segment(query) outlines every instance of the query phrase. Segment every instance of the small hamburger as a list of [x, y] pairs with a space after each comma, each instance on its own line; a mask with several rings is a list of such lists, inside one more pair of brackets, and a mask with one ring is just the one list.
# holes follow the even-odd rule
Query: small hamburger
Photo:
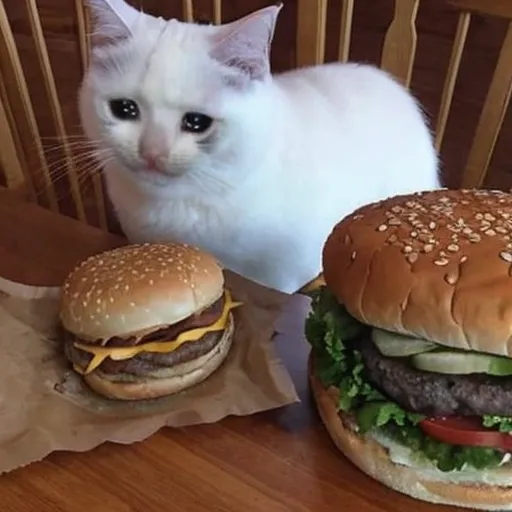
[[86, 383], [99, 394], [112, 399], [135, 400], [155, 398], [180, 392], [203, 381], [219, 368], [229, 353], [234, 333], [234, 321], [232, 309], [238, 306], [225, 286], [222, 269], [213, 257], [187, 245], [167, 244], [144, 244], [125, 246], [90, 257], [69, 274], [62, 287], [60, 310], [60, 320], [64, 333], [65, 354], [72, 364], [75, 371], [82, 375]]
[[361, 470], [390, 488], [420, 500], [484, 510], [512, 510], [512, 224], [512, 195], [498, 191], [472, 190], [439, 190], [395, 197], [359, 208], [336, 225], [323, 246], [324, 285], [313, 293], [312, 308], [306, 322], [306, 336], [312, 348], [308, 365], [311, 387], [321, 418], [337, 447]]

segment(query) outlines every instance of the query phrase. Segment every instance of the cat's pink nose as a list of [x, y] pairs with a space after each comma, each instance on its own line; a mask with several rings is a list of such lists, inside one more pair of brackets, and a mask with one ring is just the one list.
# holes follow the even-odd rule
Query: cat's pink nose
[[159, 170], [164, 162], [168, 153], [168, 149], [167, 142], [163, 134], [159, 133], [158, 135], [154, 134], [150, 134], [151, 136], [143, 137], [140, 142], [139, 151], [141, 157], [145, 162], [148, 169], [153, 170]]
[[145, 161], [148, 168], [152, 170], [156, 170], [160, 167], [163, 156], [164, 156], [162, 152], [146, 150], [141, 150], [141, 156]]

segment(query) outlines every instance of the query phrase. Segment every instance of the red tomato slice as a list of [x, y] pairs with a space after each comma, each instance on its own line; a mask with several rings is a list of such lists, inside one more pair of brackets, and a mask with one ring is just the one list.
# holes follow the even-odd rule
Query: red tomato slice
[[474, 417], [449, 417], [445, 418], [431, 418], [421, 421], [419, 425], [422, 430], [428, 435], [438, 440], [449, 444], [469, 446], [479, 446], [499, 449], [508, 452], [512, 452], [512, 435], [487, 428], [483, 426], [480, 418]]

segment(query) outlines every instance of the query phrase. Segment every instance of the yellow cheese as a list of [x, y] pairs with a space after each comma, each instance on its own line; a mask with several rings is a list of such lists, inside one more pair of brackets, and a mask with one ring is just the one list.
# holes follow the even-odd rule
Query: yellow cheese
[[229, 313], [231, 310], [241, 305], [242, 303], [233, 301], [230, 292], [226, 290], [225, 295], [225, 303], [221, 317], [214, 323], [206, 327], [202, 327], [183, 332], [178, 335], [176, 339], [170, 341], [152, 342], [131, 347], [99, 347], [78, 343], [73, 344], [76, 348], [92, 354], [93, 357], [84, 371], [80, 370], [77, 365], [73, 365], [76, 372], [83, 374], [89, 374], [101, 365], [104, 360], [109, 357], [113, 360], [117, 361], [131, 359], [142, 352], [161, 353], [169, 353], [174, 351], [186, 342], [195, 341], [199, 339], [209, 332], [213, 332], [223, 330], [227, 324]]

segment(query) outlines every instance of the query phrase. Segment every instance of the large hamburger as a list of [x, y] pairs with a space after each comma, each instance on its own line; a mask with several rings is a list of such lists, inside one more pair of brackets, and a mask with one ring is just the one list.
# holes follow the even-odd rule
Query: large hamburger
[[321, 417], [336, 446], [360, 469], [388, 487], [421, 500], [485, 510], [512, 510], [512, 302], [512, 195], [498, 191], [470, 190], [439, 190], [392, 198], [362, 207], [336, 225], [323, 246], [323, 269], [325, 285], [313, 293], [312, 309], [306, 323], [306, 336], [312, 347], [309, 364], [310, 382]]
[[75, 371], [82, 375], [86, 383], [99, 394], [112, 399], [137, 400], [154, 398], [177, 393], [203, 381], [218, 369], [228, 355], [233, 340], [234, 326], [233, 308], [237, 306], [225, 285], [223, 271], [213, 257], [190, 246], [174, 244], [144, 244], [125, 246], [90, 257], [71, 272], [63, 284], [60, 307], [60, 319], [64, 334], [65, 352]]

